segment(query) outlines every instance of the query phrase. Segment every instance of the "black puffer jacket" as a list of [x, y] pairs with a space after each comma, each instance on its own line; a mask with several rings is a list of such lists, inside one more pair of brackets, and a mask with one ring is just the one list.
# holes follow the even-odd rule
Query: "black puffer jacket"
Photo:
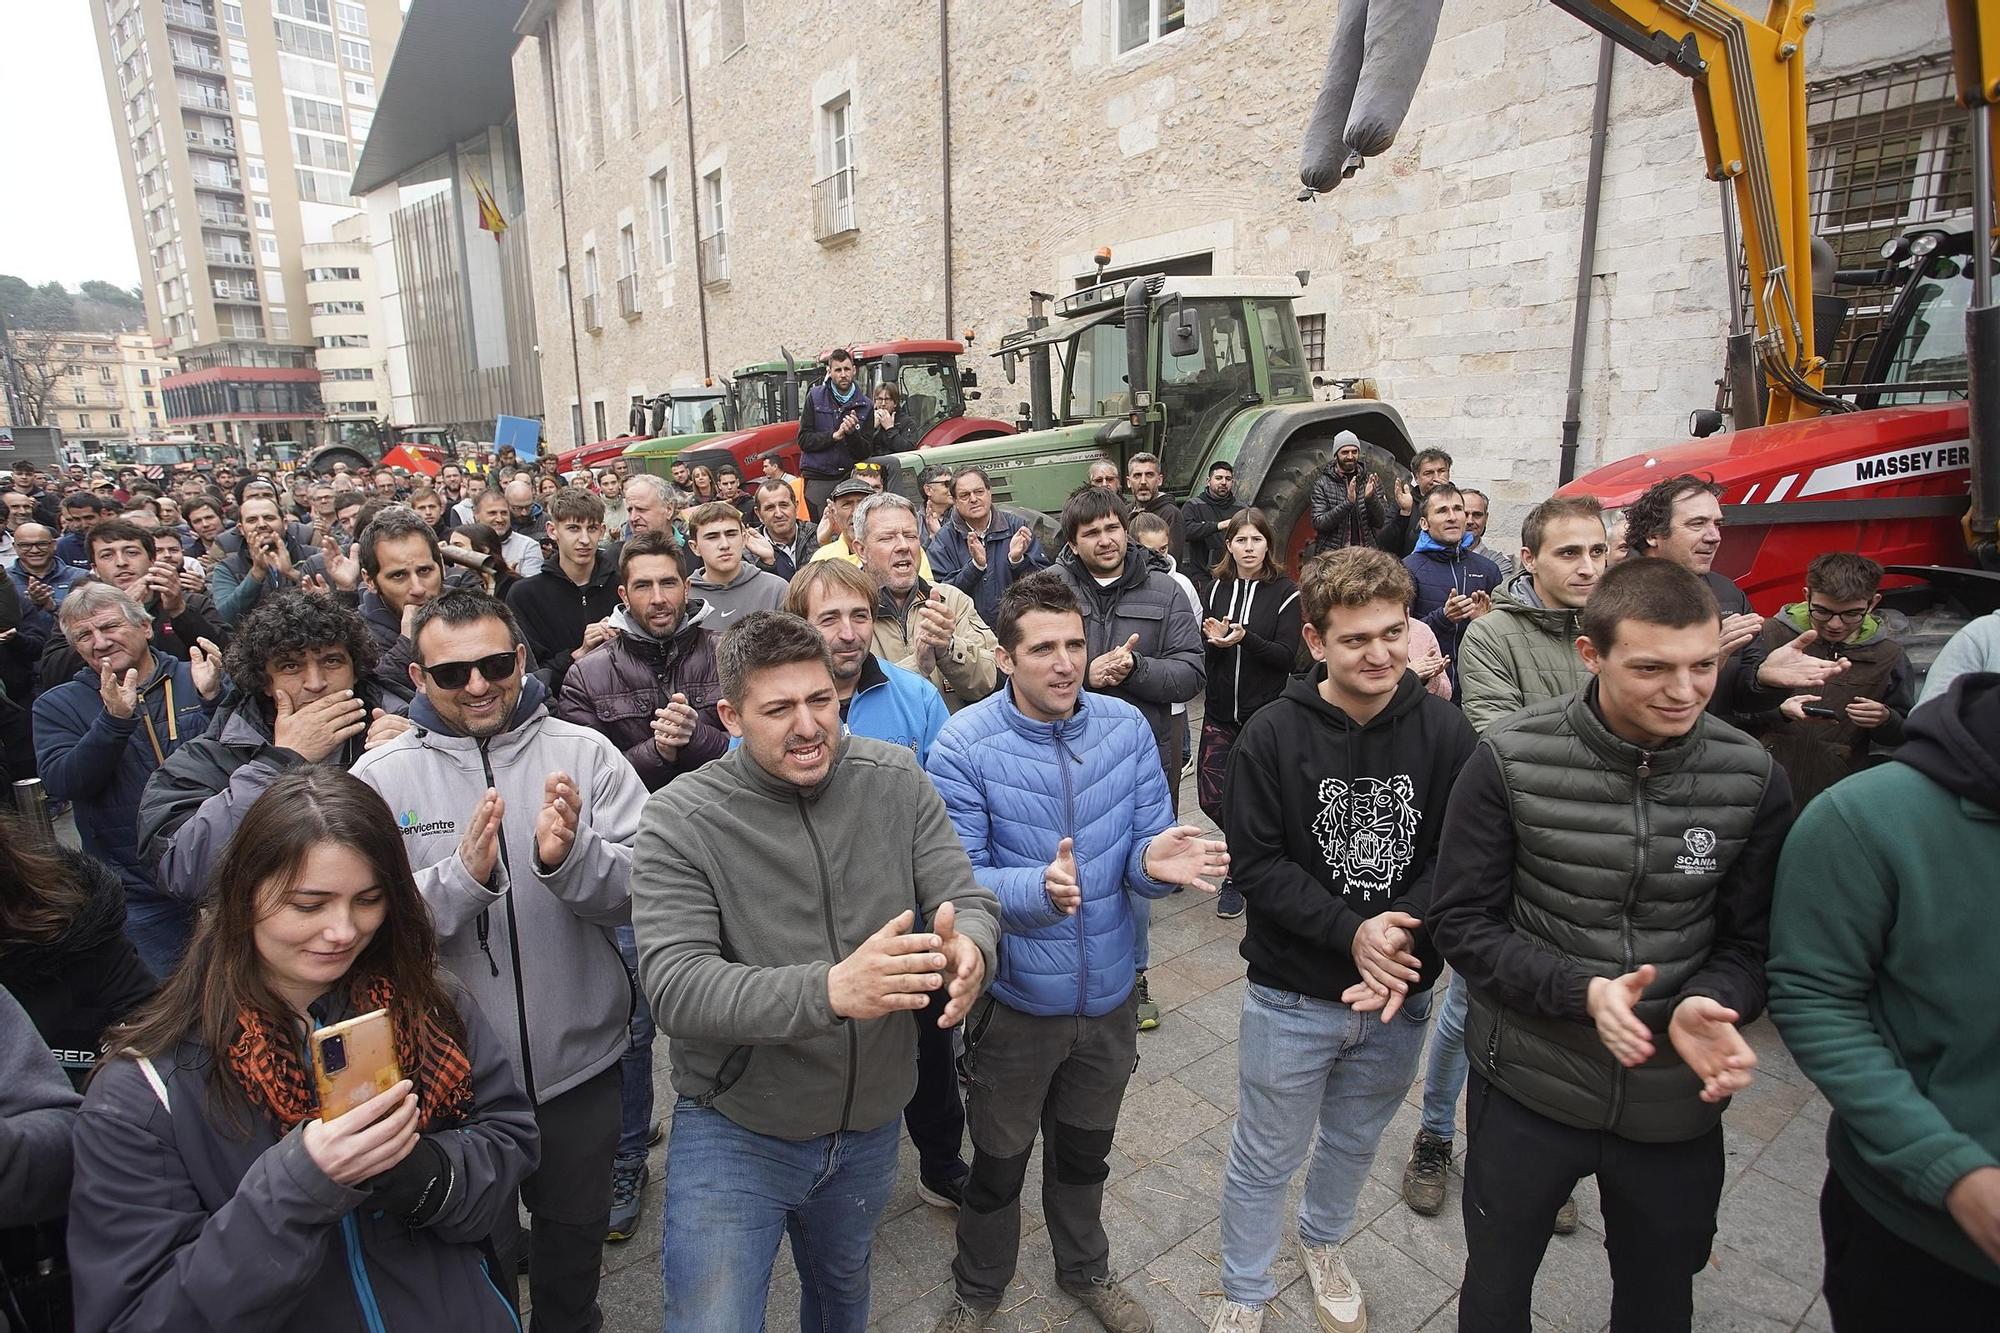
[[1082, 606], [1090, 660], [1121, 646], [1137, 634], [1134, 668], [1121, 684], [1098, 692], [1121, 698], [1137, 707], [1150, 724], [1164, 764], [1173, 704], [1186, 702], [1201, 694], [1205, 679], [1203, 642], [1198, 621], [1180, 585], [1170, 577], [1170, 561], [1128, 541], [1123, 575], [1109, 587], [1101, 587], [1073, 550], [1066, 551], [1056, 564]]
[[[614, 638], [574, 661], [552, 710], [558, 718], [599, 732], [622, 751], [650, 792], [658, 790], [675, 777], [723, 754], [729, 743], [715, 710], [721, 692], [715, 658], [718, 636], [703, 627], [708, 608], [700, 599], [689, 599], [673, 637], [662, 641], [640, 631], [622, 608], [613, 615]], [[654, 745], [652, 723], [655, 711], [667, 704], [674, 693], [683, 694], [699, 716], [693, 737], [671, 762]]]
[[123, 933], [126, 909], [122, 882], [112, 870], [80, 852], [64, 849], [58, 853], [66, 871], [80, 882], [84, 892], [82, 907], [56, 939], [44, 942], [0, 941], [0, 983], [20, 1004], [79, 1090], [97, 1061], [103, 1033], [153, 994], [156, 982]]
[[1351, 546], [1369, 547], [1376, 543], [1378, 533], [1388, 521], [1388, 505], [1377, 481], [1377, 493], [1371, 496], [1365, 493], [1370, 474], [1365, 467], [1356, 474], [1354, 494], [1350, 495], [1348, 479], [1339, 474], [1330, 461], [1316, 474], [1310, 495], [1310, 509], [1317, 538], [1310, 552], [1314, 555]]

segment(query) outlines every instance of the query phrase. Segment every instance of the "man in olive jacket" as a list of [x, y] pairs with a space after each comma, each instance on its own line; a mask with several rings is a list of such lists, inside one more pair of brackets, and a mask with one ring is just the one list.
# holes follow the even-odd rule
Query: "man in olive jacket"
[[1488, 729], [1452, 791], [1430, 924], [1437, 943], [1471, 988], [1466, 1043], [1473, 1065], [1464, 1212], [1468, 1256], [1460, 1300], [1460, 1333], [1526, 1329], [1533, 1286], [1558, 1205], [1584, 1174], [1600, 1178], [1613, 1283], [1613, 1328], [1689, 1329], [1693, 1278], [1710, 1256], [1724, 1169], [1721, 1104], [1748, 1085], [1756, 1059], [1738, 1029], [1761, 1013], [1774, 865], [1792, 814], [1785, 775], [1754, 740], [1704, 712], [1723, 657], [1719, 608], [1696, 576], [1670, 561], [1636, 560], [1606, 574], [1585, 609], [1579, 651], [1596, 680], [1574, 695], [1537, 704]]
[[906, 747], [844, 735], [826, 640], [800, 617], [772, 611], [748, 613], [724, 636], [718, 654], [722, 721], [742, 745], [652, 796], [640, 821], [633, 881], [641, 980], [669, 1046], [679, 1097], [670, 1138], [663, 1267], [666, 1330], [758, 1328], [780, 1233], [790, 1228], [802, 1257], [802, 1309], [813, 1326], [861, 1329], [867, 1322], [871, 1241], [895, 1178], [901, 1114], [916, 1084], [916, 1032], [904, 1012], [925, 1008], [934, 990], [949, 991], [941, 1025], [956, 1025], [995, 968], [998, 900], [978, 883], [937, 792]]

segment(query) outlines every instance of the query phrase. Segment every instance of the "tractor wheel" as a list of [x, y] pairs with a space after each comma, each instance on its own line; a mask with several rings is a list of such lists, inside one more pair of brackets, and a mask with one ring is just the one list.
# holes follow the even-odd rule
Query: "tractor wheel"
[[336, 463], [346, 463], [351, 473], [364, 473], [373, 469], [378, 462], [359, 450], [346, 446], [326, 446], [314, 452], [307, 464], [307, 470], [315, 474], [331, 475]]
[[[1312, 437], [1296, 440], [1279, 458], [1266, 477], [1255, 504], [1269, 518], [1281, 548], [1283, 566], [1289, 576], [1297, 580], [1316, 535], [1310, 512], [1310, 493], [1317, 473], [1333, 459], [1333, 444], [1329, 437]], [[1376, 476], [1384, 494], [1393, 496], [1397, 473], [1390, 455], [1372, 442], [1361, 442], [1364, 466]]]
[[1317, 472], [1332, 459], [1333, 450], [1330, 441], [1318, 440], [1301, 443], [1282, 454], [1265, 479], [1255, 504], [1270, 520], [1281, 550], [1281, 563], [1289, 577], [1299, 578], [1307, 550], [1316, 537], [1310, 514], [1310, 494]]

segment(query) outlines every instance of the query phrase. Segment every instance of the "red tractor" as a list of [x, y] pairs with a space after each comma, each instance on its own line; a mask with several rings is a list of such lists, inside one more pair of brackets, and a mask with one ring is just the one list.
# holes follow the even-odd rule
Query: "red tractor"
[[[647, 471], [666, 477], [677, 460], [714, 467], [729, 461], [750, 481], [758, 475], [763, 456], [774, 451], [784, 469], [796, 473], [800, 462], [796, 440], [801, 397], [824, 374], [821, 363], [795, 364], [788, 360], [744, 369], [732, 383], [731, 395], [739, 428], [684, 448], [671, 438], [644, 442], [628, 449], [627, 457], [641, 463]], [[850, 345], [859, 367], [859, 382], [866, 393], [885, 382], [895, 383], [916, 422], [920, 448], [1013, 434], [1017, 428], [1010, 422], [966, 415], [968, 398], [978, 396], [976, 375], [958, 364], [966, 349], [959, 340], [901, 340]]]

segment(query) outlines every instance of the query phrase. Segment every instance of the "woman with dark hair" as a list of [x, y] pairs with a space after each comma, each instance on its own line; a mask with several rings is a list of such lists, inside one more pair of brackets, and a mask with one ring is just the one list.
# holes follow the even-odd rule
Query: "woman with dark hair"
[[[54, 844], [11, 815], [0, 815], [0, 990], [18, 1005], [22, 1020], [0, 1036], [0, 1117], [6, 1118], [0, 1164], [0, 1317], [13, 1301], [26, 1331], [55, 1333], [71, 1326], [70, 1282], [63, 1237], [70, 1173], [70, 1138], [77, 1092], [95, 1063], [103, 1033], [153, 994], [156, 982], [123, 932], [126, 900], [119, 876], [89, 857]], [[65, 1105], [59, 1140], [48, 1108]]]
[[875, 388], [872, 398], [874, 408], [870, 436], [870, 450], [873, 455], [904, 452], [916, 448], [918, 443], [918, 424], [910, 414], [908, 402], [897, 384], [885, 381]]
[[125, 899], [121, 881], [113, 871], [86, 855], [45, 840], [17, 818], [0, 813], [0, 984], [20, 1003], [78, 1089], [94, 1065], [103, 1033], [153, 994], [156, 982], [124, 934]]
[[[462, 987], [438, 970], [434, 927], [412, 876], [397, 820], [372, 788], [330, 767], [312, 766], [282, 775], [248, 810], [215, 873], [214, 893], [183, 963], [156, 999], [112, 1034], [79, 1116], [69, 1238], [79, 1330], [284, 1329], [287, 1333], [390, 1328], [519, 1331], [508, 1282], [496, 1279], [482, 1245], [540, 1152], [533, 1110], [495, 1036]], [[307, 1051], [310, 1030], [381, 1009], [389, 1013], [401, 1081], [357, 1107], [322, 1120]]]
[[503, 541], [493, 529], [485, 524], [471, 523], [454, 527], [445, 543], [445, 547], [486, 557], [483, 569], [462, 565], [452, 569], [445, 579], [448, 585], [474, 588], [504, 600], [507, 589], [519, 580], [519, 574], [505, 558]]
[[[1198, 799], [1204, 812], [1220, 826], [1223, 816], [1223, 787], [1229, 756], [1244, 722], [1283, 692], [1302, 645], [1302, 620], [1298, 586], [1283, 574], [1272, 524], [1261, 510], [1248, 507], [1222, 522], [1223, 555], [1208, 572], [1213, 580], [1204, 594], [1202, 630], [1206, 646], [1206, 696], [1197, 772]], [[1231, 918], [1242, 915], [1245, 900], [1227, 883], [1218, 898], [1217, 916]]]

